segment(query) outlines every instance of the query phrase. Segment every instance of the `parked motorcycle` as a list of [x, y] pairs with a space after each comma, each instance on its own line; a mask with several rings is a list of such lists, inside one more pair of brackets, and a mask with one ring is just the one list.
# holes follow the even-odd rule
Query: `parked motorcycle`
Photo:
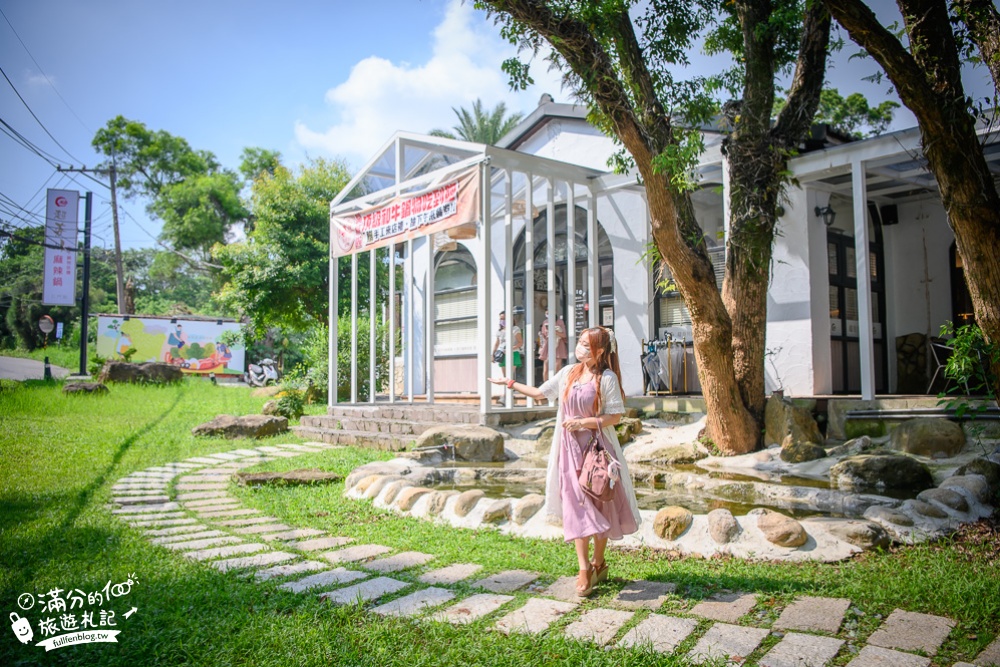
[[249, 364], [248, 369], [244, 374], [244, 380], [246, 384], [256, 387], [263, 387], [272, 384], [277, 384], [278, 380], [278, 373], [275, 361], [267, 358], [261, 360], [259, 364]]

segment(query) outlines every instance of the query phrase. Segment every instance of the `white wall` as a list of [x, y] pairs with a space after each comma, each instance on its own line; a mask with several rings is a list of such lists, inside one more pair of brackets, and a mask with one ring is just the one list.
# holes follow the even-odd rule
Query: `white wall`
[[584, 120], [562, 119], [557, 118], [549, 121], [518, 147], [516, 151], [604, 171], [608, 171], [607, 160], [615, 151], [614, 142]]

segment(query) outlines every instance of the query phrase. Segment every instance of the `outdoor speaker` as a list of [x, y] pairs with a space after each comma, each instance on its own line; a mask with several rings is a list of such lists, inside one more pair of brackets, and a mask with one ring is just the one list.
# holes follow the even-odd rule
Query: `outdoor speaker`
[[881, 216], [883, 225], [893, 225], [899, 222], [897, 205], [891, 204], [881, 206]]

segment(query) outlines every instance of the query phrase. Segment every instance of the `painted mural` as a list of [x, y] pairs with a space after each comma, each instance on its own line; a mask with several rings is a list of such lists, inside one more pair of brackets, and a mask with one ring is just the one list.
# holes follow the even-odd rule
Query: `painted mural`
[[202, 374], [212, 373], [241, 375], [245, 369], [245, 353], [242, 348], [234, 349], [219, 340], [224, 331], [239, 331], [240, 325], [236, 322], [223, 322], [177, 318], [148, 318], [131, 316], [127, 319], [120, 316], [100, 315], [98, 319], [97, 353], [107, 359], [123, 359], [129, 356], [131, 361], [136, 363], [156, 361], [168, 363], [179, 366], [183, 372]]

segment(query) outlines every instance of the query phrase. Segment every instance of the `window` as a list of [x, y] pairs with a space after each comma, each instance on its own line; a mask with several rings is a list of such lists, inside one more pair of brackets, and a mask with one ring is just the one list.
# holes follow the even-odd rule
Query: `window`
[[[672, 285], [671, 289], [662, 292], [659, 301], [659, 316], [658, 329], [664, 327], [687, 326], [691, 325], [691, 317], [676, 286]], [[715, 274], [717, 287], [721, 292], [725, 269], [725, 246], [721, 246], [708, 249]], [[664, 267], [664, 281], [673, 279], [668, 270]]]
[[455, 250], [438, 253], [435, 260], [435, 277], [434, 324], [435, 356], [475, 354], [477, 338], [477, 291], [475, 263], [470, 252], [461, 245]]

